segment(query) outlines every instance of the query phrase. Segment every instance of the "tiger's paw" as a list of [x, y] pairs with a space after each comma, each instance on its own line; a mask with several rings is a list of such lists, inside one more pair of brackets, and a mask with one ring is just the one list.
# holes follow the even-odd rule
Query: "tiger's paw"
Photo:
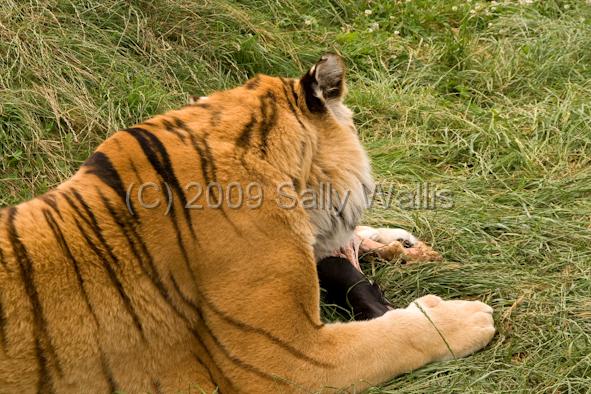
[[[493, 309], [489, 306], [479, 301], [452, 300], [446, 301], [434, 295], [427, 295], [416, 300], [407, 307], [408, 310], [421, 315], [424, 320], [422, 325], [425, 329], [425, 333], [420, 333], [416, 340], [421, 349], [432, 356], [432, 361], [440, 361], [467, 356], [485, 347], [492, 339], [496, 331], [492, 315]], [[428, 320], [425, 315], [429, 316]]]
[[384, 260], [391, 260], [400, 259], [408, 263], [428, 261], [438, 261], [442, 260], [441, 255], [428, 245], [418, 239], [412, 234], [404, 229], [394, 228], [374, 228], [367, 226], [358, 226], [355, 230], [355, 235], [362, 239], [361, 250], [364, 252], [369, 252], [374, 253]]
[[403, 252], [402, 259], [408, 263], [416, 262], [431, 261], [442, 261], [442, 256], [432, 248], [428, 245], [421, 241], [417, 241], [413, 246], [409, 248], [405, 248]]

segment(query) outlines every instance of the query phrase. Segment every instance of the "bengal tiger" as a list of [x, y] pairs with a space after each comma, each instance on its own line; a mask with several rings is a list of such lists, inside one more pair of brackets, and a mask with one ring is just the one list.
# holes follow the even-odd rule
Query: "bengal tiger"
[[[364, 195], [373, 186], [369, 161], [353, 124], [351, 111], [342, 103], [346, 93], [345, 67], [339, 55], [327, 54], [298, 79], [258, 75], [235, 89], [216, 92], [192, 105], [157, 116], [109, 136], [71, 178], [41, 197], [0, 210], [0, 391], [10, 393], [128, 392], [133, 393], [221, 392], [225, 393], [310, 392], [340, 388], [359, 390], [432, 362], [469, 355], [485, 346], [495, 334], [491, 307], [477, 301], [445, 301], [434, 295], [423, 296], [405, 308], [391, 310], [372, 320], [324, 324], [321, 320], [316, 262], [348, 241], [365, 208]], [[327, 182], [347, 203], [340, 208], [302, 205], [306, 191], [316, 191]], [[230, 201], [255, 184], [258, 206], [230, 206]]]

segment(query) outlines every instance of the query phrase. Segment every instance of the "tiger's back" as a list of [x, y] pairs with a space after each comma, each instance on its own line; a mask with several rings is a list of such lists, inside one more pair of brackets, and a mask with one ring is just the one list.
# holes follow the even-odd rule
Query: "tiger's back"
[[[45, 195], [15, 207], [4, 209], [0, 221], [2, 260], [0, 303], [2, 307], [0, 385], [11, 391], [76, 391], [93, 386], [97, 391], [183, 389], [187, 381], [206, 388], [223, 385], [228, 375], [211, 367], [219, 356], [247, 371], [256, 369], [263, 379], [274, 381], [262, 366], [251, 368], [226, 348], [233, 340], [215, 336], [216, 326], [232, 335], [252, 335], [255, 348], [258, 340], [275, 342], [301, 360], [310, 359], [276, 336], [291, 337], [295, 333], [288, 327], [257, 328], [258, 317], [285, 312], [265, 301], [292, 292], [291, 307], [301, 312], [300, 297], [318, 299], [314, 273], [309, 266], [275, 267], [262, 271], [255, 263], [267, 257], [274, 240], [289, 239], [291, 254], [280, 258], [297, 260], [311, 255], [311, 228], [299, 210], [277, 210], [277, 184], [304, 184], [311, 171], [305, 151], [317, 149], [318, 139], [307, 127], [300, 108], [305, 94], [297, 81], [258, 76], [241, 87], [213, 95], [202, 101], [151, 119], [135, 127], [116, 133], [101, 145], [74, 177]], [[254, 184], [265, 197], [257, 209], [231, 209], [226, 206], [234, 194]], [[228, 317], [252, 307], [253, 298], [261, 305], [246, 324]], [[170, 371], [190, 363], [192, 374], [175, 383]], [[277, 281], [271, 289], [249, 289], [247, 285], [270, 279]], [[320, 324], [317, 309], [305, 310], [311, 320], [310, 329]], [[355, 136], [351, 135], [352, 149], [358, 150]], [[227, 188], [231, 182], [239, 186], [234, 191]], [[282, 230], [283, 223], [292, 221], [289, 227]], [[252, 294], [243, 302], [245, 291]], [[222, 201], [220, 208], [209, 208]], [[205, 209], [187, 209], [196, 205]]]

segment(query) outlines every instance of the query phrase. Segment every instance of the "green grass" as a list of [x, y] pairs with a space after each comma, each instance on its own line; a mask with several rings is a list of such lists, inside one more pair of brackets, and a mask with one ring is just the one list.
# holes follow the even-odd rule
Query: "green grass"
[[307, 0], [153, 0], [4, 0], [0, 6], [0, 205], [9, 205], [41, 193], [67, 179], [100, 141], [116, 129], [185, 103], [187, 94], [200, 95], [237, 84], [257, 72], [298, 76], [325, 51], [339, 50], [350, 64], [350, 103], [379, 181], [411, 193], [420, 182], [452, 192], [454, 206], [449, 209], [407, 209], [375, 207], [367, 216], [367, 223], [383, 226], [403, 226], [434, 245], [445, 257], [444, 262], [409, 266], [375, 264], [367, 270], [397, 305], [404, 305], [417, 297], [431, 292], [444, 297], [480, 299], [493, 305], [498, 334], [485, 350], [469, 358], [431, 365], [393, 380], [371, 392], [591, 392], [591, 4], [587, 1], [536, 0], [531, 4], [455, 0], [367, 1]]

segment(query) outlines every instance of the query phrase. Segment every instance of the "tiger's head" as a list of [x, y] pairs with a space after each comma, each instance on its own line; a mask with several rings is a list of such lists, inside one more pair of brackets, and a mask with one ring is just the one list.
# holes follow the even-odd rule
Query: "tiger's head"
[[307, 209], [316, 232], [314, 248], [316, 258], [319, 259], [330, 254], [349, 240], [367, 205], [367, 195], [373, 188], [370, 165], [366, 153], [361, 144], [353, 120], [352, 111], [343, 103], [347, 92], [344, 61], [338, 56], [333, 54], [326, 54], [296, 83], [305, 99], [299, 106], [318, 137], [317, 149], [309, 159], [310, 172], [305, 185], [319, 193], [329, 204]]
[[[353, 122], [352, 111], [343, 103], [347, 91], [344, 62], [337, 54], [326, 54], [299, 79], [257, 75], [238, 88], [194, 99], [192, 106], [200, 106], [214, 112], [211, 116], [215, 121], [219, 134], [212, 133], [209, 138], [221, 139], [233, 144], [241, 166], [249, 167], [252, 172], [263, 174], [265, 178], [280, 179], [284, 181], [280, 194], [289, 194], [292, 201], [296, 200], [307, 212], [314, 235], [314, 252], [317, 259], [327, 256], [347, 242], [360, 219], [367, 204], [367, 194], [373, 186], [369, 161], [359, 139]], [[242, 119], [242, 124], [236, 121], [237, 117]], [[235, 116], [226, 116], [232, 112]]]

